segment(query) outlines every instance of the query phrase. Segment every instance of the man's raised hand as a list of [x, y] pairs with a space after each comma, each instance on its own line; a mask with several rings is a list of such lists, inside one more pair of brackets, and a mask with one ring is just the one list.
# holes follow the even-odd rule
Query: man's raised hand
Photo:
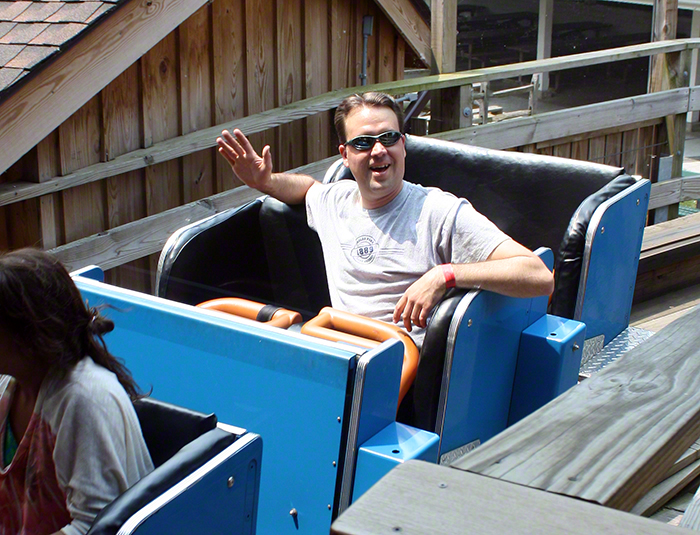
[[229, 163], [234, 173], [243, 183], [264, 193], [268, 193], [272, 175], [272, 159], [269, 145], [263, 147], [262, 157], [256, 152], [244, 134], [238, 129], [234, 129], [233, 134], [224, 129], [221, 136], [217, 138], [218, 149], [221, 154]]

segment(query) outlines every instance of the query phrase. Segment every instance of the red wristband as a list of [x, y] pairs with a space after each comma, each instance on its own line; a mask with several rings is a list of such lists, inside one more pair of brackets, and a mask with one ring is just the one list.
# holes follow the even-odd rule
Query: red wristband
[[441, 265], [445, 279], [446, 287], [447, 289], [454, 288], [456, 285], [455, 275], [451, 264], [443, 264]]

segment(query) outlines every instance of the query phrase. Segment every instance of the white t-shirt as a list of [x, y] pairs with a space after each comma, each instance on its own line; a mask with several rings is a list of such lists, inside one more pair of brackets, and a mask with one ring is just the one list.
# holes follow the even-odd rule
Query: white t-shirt
[[[311, 187], [306, 196], [308, 225], [318, 233], [323, 249], [332, 307], [391, 323], [395, 306], [408, 287], [434, 266], [445, 263], [472, 263], [486, 260], [497, 246], [509, 238], [484, 216], [478, 213], [468, 201], [436, 188], [429, 188], [405, 182], [399, 195], [388, 204], [378, 209], [368, 210], [362, 207], [359, 191], [354, 181], [343, 180], [335, 184]], [[420, 348], [424, 329], [414, 328], [410, 334]]]
[[[0, 470], [0, 534], [51, 533], [60, 529], [67, 535], [86, 534], [99, 510], [154, 469], [132, 403], [114, 374], [86, 357], [61, 378], [51, 374], [44, 379], [27, 429], [10, 464]], [[0, 376], [0, 438], [5, 435], [14, 380], [10, 376]]]

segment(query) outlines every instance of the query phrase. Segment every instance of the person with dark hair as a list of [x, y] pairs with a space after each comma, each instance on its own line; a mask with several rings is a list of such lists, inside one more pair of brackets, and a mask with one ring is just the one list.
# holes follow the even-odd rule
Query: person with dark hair
[[107, 350], [102, 335], [114, 329], [114, 324], [96, 309], [88, 307], [67, 271], [54, 257], [37, 249], [22, 249], [0, 255], [0, 416], [2, 447], [0, 477], [0, 534], [53, 534], [74, 535], [86, 533], [99, 511], [154, 468], [131, 401], [139, 397], [139, 390], [128, 370]]
[[260, 157], [240, 130], [224, 131], [217, 141], [219, 149], [241, 181], [288, 204], [306, 203], [308, 223], [319, 235], [324, 254], [332, 306], [386, 322], [402, 323], [420, 347], [431, 310], [451, 287], [480, 288], [515, 297], [531, 297], [551, 294], [554, 284], [552, 274], [536, 255], [504, 234], [466, 200], [435, 188], [427, 188], [404, 181], [406, 154], [402, 109], [394, 99], [383, 93], [370, 92], [349, 96], [337, 107], [334, 124], [340, 141], [339, 150], [344, 165], [350, 169], [355, 179], [322, 186], [310, 176], [273, 173], [270, 146], [265, 146]]

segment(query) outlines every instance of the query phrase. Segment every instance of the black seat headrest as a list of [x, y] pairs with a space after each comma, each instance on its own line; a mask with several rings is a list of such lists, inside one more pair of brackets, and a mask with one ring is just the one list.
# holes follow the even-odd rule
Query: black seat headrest
[[140, 422], [144, 438], [155, 467], [159, 466], [169, 459], [180, 449], [208, 431], [216, 428], [217, 419], [215, 414], [205, 414], [150, 398], [144, 398], [134, 401], [134, 407]]
[[173, 456], [122, 494], [99, 513], [88, 533], [90, 535], [114, 535], [129, 518], [139, 510], [179, 482], [185, 477], [199, 468], [227, 447], [235, 442], [237, 436], [229, 432], [214, 428], [200, 436], [182, 448]]

